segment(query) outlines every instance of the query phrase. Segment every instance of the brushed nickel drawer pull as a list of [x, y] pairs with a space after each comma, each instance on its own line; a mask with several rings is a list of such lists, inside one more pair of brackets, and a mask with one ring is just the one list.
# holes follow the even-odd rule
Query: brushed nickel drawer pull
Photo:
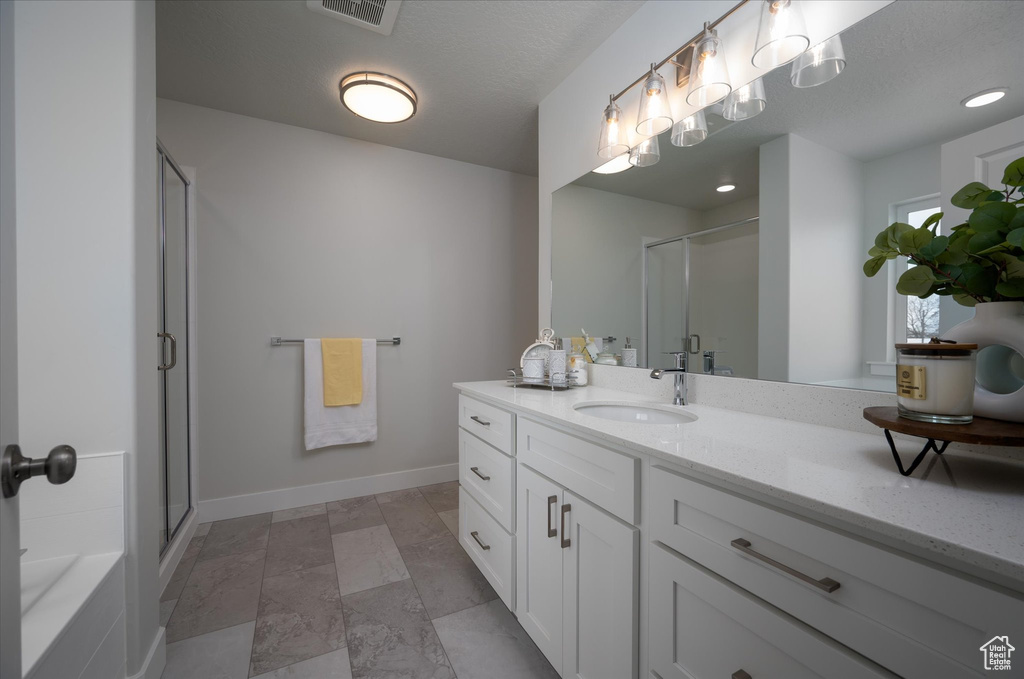
[[470, 534], [483, 550], [490, 550], [490, 546], [483, 543], [479, 537], [477, 531], [472, 531]]
[[483, 480], [485, 481], [489, 481], [491, 477], [483, 474], [479, 471], [478, 467], [470, 467], [470, 470]]
[[791, 576], [805, 583], [813, 586], [827, 593], [832, 593], [840, 587], [840, 583], [828, 577], [817, 580], [752, 549], [750, 541], [740, 538], [731, 541], [731, 546], [750, 556]]
[[557, 502], [557, 495], [548, 496], [547, 502], [548, 502], [547, 524], [548, 528], [548, 537], [550, 538], [557, 537], [558, 531], [557, 527], [552, 527], [552, 509]]
[[752, 679], [751, 675], [742, 669], [741, 669], [731, 674], [731, 679]]
[[470, 419], [478, 423], [483, 426], [488, 427], [492, 424], [488, 421], [483, 421], [480, 417], [476, 416], [471, 416]]
[[561, 548], [567, 548], [571, 546], [571, 542], [570, 538], [566, 536], [565, 517], [571, 510], [571, 504], [564, 504], [561, 508], [560, 524], [562, 537], [561, 542]]

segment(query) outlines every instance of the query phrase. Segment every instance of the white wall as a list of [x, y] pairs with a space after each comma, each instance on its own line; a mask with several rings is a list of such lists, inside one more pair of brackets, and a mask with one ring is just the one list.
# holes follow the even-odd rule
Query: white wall
[[[536, 180], [530, 177], [165, 100], [158, 100], [158, 136], [178, 162], [196, 169], [198, 252], [197, 364], [199, 377], [198, 494], [201, 503], [219, 498], [457, 463], [454, 381], [501, 378], [536, 334]], [[268, 345], [271, 337], [402, 336], [402, 345], [378, 347], [378, 442], [305, 452], [302, 433], [302, 347]]]
[[759, 216], [759, 196], [751, 196], [701, 213], [701, 229], [712, 228]]
[[785, 381], [789, 378], [790, 310], [789, 286], [790, 256], [791, 249], [789, 226], [790, 221], [789, 174], [791, 147], [789, 136], [784, 135], [761, 146], [759, 152], [759, 208], [758, 359], [758, 379]]
[[21, 446], [29, 457], [45, 456], [51, 447], [67, 442], [83, 454], [125, 451], [127, 463], [127, 531], [128, 673], [134, 674], [158, 639], [156, 487], [157, 444], [151, 404], [155, 402], [155, 293], [147, 274], [136, 289], [136, 268], [146, 275], [153, 263], [149, 258], [137, 261], [138, 248], [155, 245], [155, 145], [154, 106], [155, 96], [154, 5], [150, 2], [22, 2], [14, 5], [16, 66], [19, 401]]
[[552, 254], [555, 259], [552, 275], [553, 304], [552, 323], [557, 336], [577, 336], [583, 327], [594, 336], [616, 336], [615, 349], [621, 349], [627, 336], [633, 338], [635, 348], [639, 345], [641, 333], [643, 242], [682, 234], [700, 228], [700, 213], [679, 207], [581, 186], [567, 185], [553, 196], [553, 233]]

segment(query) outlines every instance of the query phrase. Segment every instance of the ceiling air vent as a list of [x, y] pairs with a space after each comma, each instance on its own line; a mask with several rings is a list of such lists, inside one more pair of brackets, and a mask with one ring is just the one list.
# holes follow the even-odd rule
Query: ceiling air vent
[[314, 12], [326, 15], [342, 21], [356, 25], [384, 35], [390, 35], [402, 0], [307, 0], [307, 7]]

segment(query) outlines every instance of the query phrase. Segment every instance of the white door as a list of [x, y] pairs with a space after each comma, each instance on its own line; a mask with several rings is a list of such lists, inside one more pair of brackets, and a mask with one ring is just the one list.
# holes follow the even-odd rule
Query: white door
[[[14, 181], [14, 124], [13, 3], [0, 1], [0, 450], [17, 443], [17, 360], [16, 295]], [[20, 546], [18, 496], [4, 499], [0, 495], [0, 678], [21, 678]]]
[[638, 675], [638, 582], [639, 534], [637, 529], [620, 521], [569, 492], [564, 492], [564, 506], [570, 507], [563, 543], [567, 546], [563, 561], [563, 649], [562, 676], [566, 679], [635, 679]]
[[520, 463], [517, 467], [517, 563], [516, 612], [520, 623], [555, 668], [560, 669], [562, 665], [562, 567], [563, 553], [559, 520], [563, 488]]

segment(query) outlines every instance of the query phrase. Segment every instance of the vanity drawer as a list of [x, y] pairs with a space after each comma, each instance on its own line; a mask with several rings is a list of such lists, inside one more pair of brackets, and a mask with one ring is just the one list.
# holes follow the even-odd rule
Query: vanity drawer
[[513, 455], [513, 438], [514, 434], [513, 417], [511, 413], [464, 395], [460, 393], [459, 400], [459, 425], [464, 429], [474, 434], [507, 455]]
[[[905, 677], [983, 676], [979, 647], [992, 637], [1021, 631], [1024, 609], [1022, 600], [888, 550], [688, 478], [659, 466], [651, 467], [651, 537], [659, 541], [885, 667]], [[831, 592], [810, 580], [827, 583], [826, 577], [840, 585]]]
[[781, 678], [792, 679], [828, 679], [892, 678], [891, 674], [775, 608], [761, 601], [684, 558], [656, 545], [651, 550], [650, 583], [650, 665], [662, 679], [721, 679], [747, 676], [753, 679]]
[[515, 514], [513, 506], [515, 475], [514, 470], [515, 460], [501, 453], [464, 430], [459, 429], [459, 451], [460, 485], [509, 532], [514, 532], [514, 524]]
[[639, 459], [591, 443], [530, 420], [520, 417], [517, 426], [517, 459], [584, 498], [634, 525], [639, 517]]
[[515, 537], [506, 531], [468, 494], [464, 488], [460, 488], [459, 517], [459, 541], [509, 610], [514, 612], [514, 545]]

